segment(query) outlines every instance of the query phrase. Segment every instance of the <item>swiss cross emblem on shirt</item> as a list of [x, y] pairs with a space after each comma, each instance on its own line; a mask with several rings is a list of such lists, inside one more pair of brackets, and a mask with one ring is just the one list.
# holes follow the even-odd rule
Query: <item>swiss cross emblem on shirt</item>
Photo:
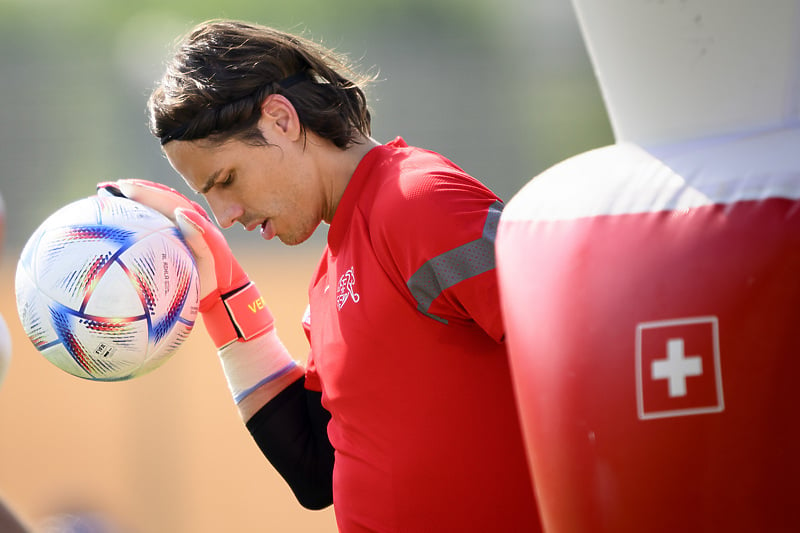
[[707, 413], [721, 412], [724, 408], [720, 363], [718, 322], [716, 317], [695, 317], [637, 324], [636, 339], [636, 368], [638, 417], [644, 419], [684, 416]]
[[351, 300], [355, 303], [359, 302], [360, 296], [354, 289], [355, 283], [355, 277], [354, 268], [350, 267], [339, 279], [337, 286], [336, 298], [338, 310], [341, 310], [347, 301]]

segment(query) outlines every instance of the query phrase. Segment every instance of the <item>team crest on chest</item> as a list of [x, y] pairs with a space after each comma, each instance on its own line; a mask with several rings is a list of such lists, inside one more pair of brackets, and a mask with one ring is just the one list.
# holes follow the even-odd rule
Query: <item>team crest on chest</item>
[[338, 309], [341, 310], [347, 301], [350, 299], [355, 303], [359, 302], [360, 297], [358, 293], [354, 291], [355, 279], [354, 268], [350, 267], [339, 279], [337, 287], [336, 299]]

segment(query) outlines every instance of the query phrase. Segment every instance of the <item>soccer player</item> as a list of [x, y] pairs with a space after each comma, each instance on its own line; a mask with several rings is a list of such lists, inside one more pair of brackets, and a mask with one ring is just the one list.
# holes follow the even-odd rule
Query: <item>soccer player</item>
[[335, 53], [301, 37], [238, 21], [214, 21], [199, 25], [183, 39], [149, 102], [150, 125], [170, 163], [193, 191], [202, 194], [222, 229], [237, 224], [293, 246], [307, 240], [323, 221], [330, 225], [326, 246], [309, 288], [309, 307], [303, 322], [311, 348], [305, 368], [293, 360], [278, 338], [267, 306], [232, 254], [221, 233], [197, 204], [163, 185], [135, 180], [100, 184], [100, 190], [127, 196], [164, 212], [178, 223], [197, 259], [201, 280], [201, 314], [218, 351], [232, 394], [252, 436], [304, 506], [317, 510], [333, 503], [340, 532], [504, 531], [530, 533], [540, 529], [510, 378], [494, 266], [494, 236], [503, 204], [489, 189], [439, 154], [407, 145], [400, 137], [382, 145], [370, 136], [370, 114], [362, 87], [368, 82]]

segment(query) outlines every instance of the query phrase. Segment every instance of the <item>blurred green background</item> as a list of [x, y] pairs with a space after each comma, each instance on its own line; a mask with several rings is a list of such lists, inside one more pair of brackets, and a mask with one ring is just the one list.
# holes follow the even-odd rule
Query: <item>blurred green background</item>
[[[162, 155], [146, 127], [145, 104], [176, 39], [197, 23], [212, 18], [245, 19], [303, 34], [346, 53], [364, 69], [379, 73], [380, 81], [370, 89], [374, 137], [383, 143], [401, 134], [409, 143], [444, 153], [507, 200], [536, 174], [567, 157], [612, 142], [611, 130], [569, 0], [294, 0], [286, 3], [267, 0], [0, 0], [0, 191], [6, 203], [6, 240], [0, 265], [0, 310], [12, 332], [13, 360], [0, 392], [0, 496], [45, 533], [77, 531], [52, 523], [58, 516], [89, 513], [111, 520], [114, 525], [86, 531], [109, 533], [198, 533], [226, 531], [335, 532], [333, 510], [315, 513], [301, 509], [283, 482], [262, 457], [240, 422], [207, 335], [198, 331], [163, 368], [139, 379], [113, 384], [91, 383], [69, 376], [47, 363], [26, 339], [15, 313], [13, 275], [20, 249], [37, 226], [58, 207], [93, 193], [97, 181], [120, 178], [146, 178], [187, 190]], [[302, 360], [308, 348], [299, 323], [306, 304], [305, 292], [326, 232], [323, 227], [314, 239], [294, 250], [234, 228], [226, 233], [235, 252], [268, 301], [283, 340], [295, 358]]]
[[[241, 0], [129, 0], [0, 0], [0, 190], [7, 204], [7, 247], [17, 249], [48, 214], [70, 201], [92, 193], [96, 181], [126, 177], [145, 178], [182, 186], [146, 128], [145, 103], [176, 38], [203, 20], [220, 17], [246, 19], [306, 35], [346, 53], [364, 69], [379, 72], [380, 81], [370, 89], [375, 136], [381, 143], [401, 134], [409, 143], [440, 151], [489, 185], [506, 201], [532, 176], [568, 156], [611, 142], [610, 128], [569, 1], [565, 0], [369, 0], [293, 0], [289, 2]], [[242, 239], [245, 232], [233, 231], [229, 238]]]

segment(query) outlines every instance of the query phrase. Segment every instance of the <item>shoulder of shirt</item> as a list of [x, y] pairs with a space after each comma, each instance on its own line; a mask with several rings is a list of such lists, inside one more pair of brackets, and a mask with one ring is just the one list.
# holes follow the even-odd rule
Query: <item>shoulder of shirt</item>
[[394, 204], [400, 202], [407, 208], [409, 202], [441, 201], [443, 191], [441, 185], [458, 182], [472, 183], [477, 181], [444, 156], [434, 151], [408, 145], [399, 138], [383, 147], [381, 158], [373, 163], [371, 180], [376, 180], [372, 201], [386, 203], [389, 208]]

